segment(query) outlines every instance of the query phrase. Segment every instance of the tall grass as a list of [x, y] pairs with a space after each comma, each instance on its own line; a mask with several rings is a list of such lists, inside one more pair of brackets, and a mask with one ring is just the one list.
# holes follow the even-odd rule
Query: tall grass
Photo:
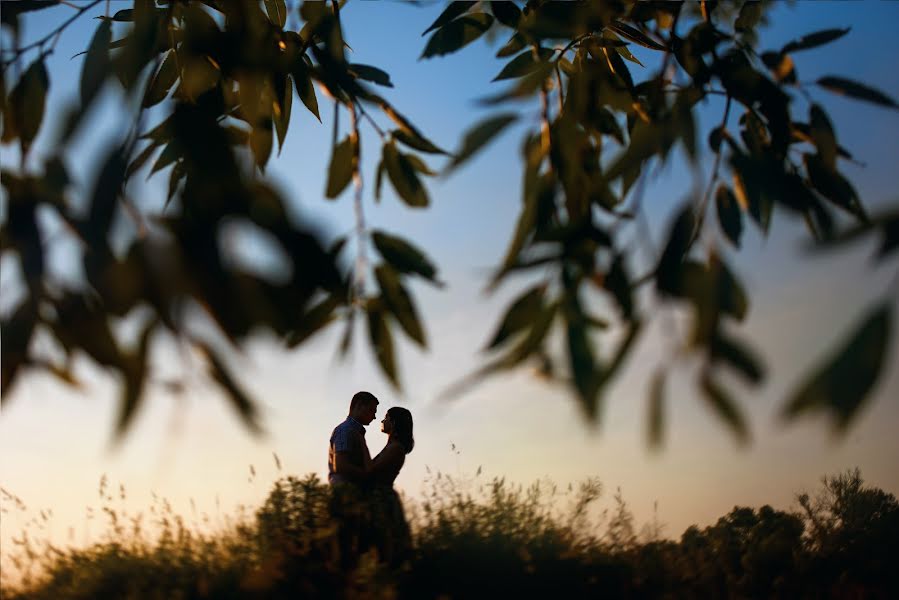
[[[162, 499], [152, 508], [150, 525], [115, 508], [105, 482], [101, 482], [101, 510], [110, 525], [101, 539], [85, 547], [65, 549], [22, 535], [13, 549], [2, 549], [16, 568], [16, 578], [6, 573], [0, 588], [3, 599], [148, 598], [455, 598], [524, 596], [609, 597], [898, 597], [899, 505], [891, 494], [864, 486], [857, 471], [825, 479], [818, 496], [799, 495], [799, 513], [738, 507], [709, 528], [690, 527], [678, 541], [661, 539], [657, 520], [639, 535], [620, 490], [604, 505], [605, 489], [595, 478], [563, 490], [544, 480], [525, 487], [496, 478], [432, 476], [422, 501], [405, 501], [414, 536], [414, 554], [398, 568], [381, 562], [374, 548], [359, 557], [352, 568], [342, 568], [336, 525], [329, 514], [329, 488], [314, 475], [277, 479], [264, 503], [254, 510], [240, 511], [209, 532], [190, 526]], [[18, 499], [4, 491], [7, 504]]]

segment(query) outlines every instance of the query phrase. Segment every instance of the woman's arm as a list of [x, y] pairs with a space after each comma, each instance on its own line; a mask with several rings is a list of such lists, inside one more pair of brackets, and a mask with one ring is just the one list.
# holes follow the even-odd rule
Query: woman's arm
[[368, 467], [369, 476], [397, 470], [404, 456], [404, 452], [401, 444], [395, 443], [388, 443], [382, 451], [373, 459]]

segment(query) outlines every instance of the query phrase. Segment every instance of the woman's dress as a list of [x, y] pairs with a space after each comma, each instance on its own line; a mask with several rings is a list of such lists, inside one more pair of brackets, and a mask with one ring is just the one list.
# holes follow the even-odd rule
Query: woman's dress
[[405, 461], [405, 451], [399, 452], [395, 450], [390, 454], [398, 457], [379, 461], [390, 446], [399, 442], [393, 442], [384, 448], [378, 456], [373, 459], [374, 464], [380, 463], [371, 481], [372, 509], [374, 540], [381, 560], [395, 566], [399, 566], [408, 558], [411, 551], [411, 532], [405, 516], [401, 500], [393, 485]]

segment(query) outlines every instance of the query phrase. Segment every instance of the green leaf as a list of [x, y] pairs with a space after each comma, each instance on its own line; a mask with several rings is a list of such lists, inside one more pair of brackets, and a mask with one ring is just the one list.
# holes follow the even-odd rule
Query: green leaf
[[168, 51], [158, 71], [154, 75], [149, 86], [148, 86], [143, 99], [142, 106], [146, 108], [153, 106], [165, 99], [178, 77], [177, 61], [174, 51]]
[[484, 350], [492, 350], [503, 344], [512, 336], [532, 326], [543, 307], [544, 285], [537, 285], [527, 290], [510, 304], [499, 326]]
[[355, 153], [354, 148], [354, 142], [351, 136], [347, 136], [334, 147], [330, 163], [326, 188], [326, 197], [333, 199], [340, 195], [352, 180], [353, 172], [353, 162]]
[[249, 141], [250, 147], [254, 157], [256, 165], [264, 172], [267, 163], [270, 157], [273, 145], [273, 139], [272, 124], [271, 120], [266, 120], [250, 131]]
[[285, 26], [287, 18], [287, 8], [285, 0], [264, 0], [265, 8], [271, 22], [282, 28]]
[[315, 92], [309, 72], [302, 60], [297, 60], [292, 73], [297, 94], [308, 110], [321, 122], [318, 104]]
[[470, 128], [466, 133], [463, 139], [461, 148], [456, 154], [449, 168], [451, 170], [456, 168], [471, 157], [488, 143], [489, 141], [517, 119], [517, 115], [510, 113], [505, 113], [487, 119]]
[[621, 310], [623, 319], [631, 319], [633, 312], [633, 297], [631, 284], [625, 266], [625, 257], [621, 254], [616, 254], [608, 271], [603, 279], [603, 287], [611, 292]]
[[379, 303], [370, 303], [367, 312], [369, 334], [371, 345], [382, 371], [396, 389], [400, 388], [394, 353], [392, 336], [382, 308]]
[[790, 420], [812, 412], [824, 412], [830, 415], [835, 432], [844, 434], [867, 400], [883, 369], [892, 332], [892, 317], [890, 304], [886, 303], [876, 307], [868, 313], [849, 337], [842, 340], [828, 357], [820, 363], [789, 398], [782, 413], [783, 418]]
[[290, 121], [292, 107], [293, 89], [290, 76], [288, 74], [283, 92], [283, 96], [273, 108], [274, 115], [273, 121], [277, 136], [279, 148], [278, 151], [279, 156], [283, 149]]
[[413, 165], [406, 156], [397, 150], [395, 143], [391, 141], [385, 144], [383, 148], [382, 160], [390, 180], [401, 199], [409, 206], [419, 208], [428, 206], [429, 202], [426, 190], [420, 180]]
[[828, 76], [817, 79], [817, 84], [834, 93], [847, 96], [877, 104], [891, 108], [899, 109], [899, 104], [889, 96], [878, 90], [845, 78], [833, 76]]
[[409, 337], [423, 347], [427, 346], [425, 335], [415, 306], [411, 296], [402, 284], [394, 269], [386, 265], [380, 265], [375, 270], [375, 275], [382, 293], [381, 296], [384, 303], [400, 324]]
[[350, 73], [361, 79], [369, 81], [387, 87], [393, 87], [389, 74], [378, 68], [372, 66], [361, 64], [353, 63], [348, 65], [348, 69]]
[[438, 285], [442, 285], [436, 278], [437, 269], [424, 253], [408, 242], [398, 237], [390, 235], [382, 231], [376, 230], [372, 234], [372, 240], [376, 248], [386, 262], [401, 273], [414, 273]]
[[837, 28], [824, 30], [805, 35], [798, 39], [788, 43], [781, 49], [781, 54], [808, 49], [823, 45], [840, 38], [849, 32], [851, 28], [848, 27], [843, 29]]
[[447, 7], [438, 17], [421, 35], [423, 36], [431, 31], [443, 26], [445, 24], [460, 16], [466, 12], [478, 2], [472, 1], [452, 1]]
[[498, 22], [512, 28], [516, 28], [521, 17], [521, 11], [515, 3], [510, 1], [491, 1], [490, 4], [492, 12]]
[[666, 371], [660, 368], [655, 371], [650, 381], [649, 392], [649, 407], [647, 419], [648, 425], [648, 441], [650, 446], [654, 448], [658, 448], [662, 445], [664, 437], [665, 421], [664, 391], [666, 375]]
[[[532, 72], [539, 68], [540, 63], [534, 60], [533, 53], [531, 50], [527, 50], [510, 61], [492, 81], [495, 81], [520, 77]], [[548, 48], [540, 48], [539, 53], [541, 61], [547, 61], [554, 51]]]
[[80, 90], [82, 106], [89, 105], [109, 72], [109, 49], [111, 38], [111, 22], [103, 20], [98, 27], [89, 45], [83, 65], [80, 82]]
[[489, 29], [493, 21], [493, 16], [482, 12], [467, 15], [449, 23], [437, 30], [428, 41], [420, 59], [443, 55], [455, 52], [477, 39]]
[[742, 221], [742, 212], [733, 193], [728, 186], [721, 184], [716, 191], [716, 209], [719, 225], [726, 236], [736, 247], [740, 248], [740, 240], [743, 228]]
[[749, 431], [742, 413], [727, 391], [717, 382], [712, 379], [710, 374], [706, 372], [701, 379], [701, 388], [711, 408], [724, 423], [731, 428], [740, 443], [746, 443], [749, 438]]

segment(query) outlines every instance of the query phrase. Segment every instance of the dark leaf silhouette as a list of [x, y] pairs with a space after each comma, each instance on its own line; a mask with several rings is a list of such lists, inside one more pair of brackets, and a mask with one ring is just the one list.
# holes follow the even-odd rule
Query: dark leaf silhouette
[[479, 38], [489, 29], [493, 21], [493, 17], [486, 13], [473, 13], [464, 16], [443, 26], [434, 33], [429, 40], [420, 58], [428, 58], [453, 53]]
[[832, 92], [877, 104], [891, 108], [899, 109], [899, 104], [894, 100], [882, 92], [873, 88], [842, 77], [831, 76], [828, 76], [817, 79], [817, 84]]
[[334, 147], [330, 163], [326, 188], [326, 197], [331, 198], [336, 198], [349, 184], [352, 179], [353, 172], [354, 142], [351, 136], [347, 136]]
[[849, 336], [839, 343], [835, 351], [816, 366], [811, 375], [790, 395], [782, 414], [785, 419], [791, 420], [813, 412], [825, 412], [831, 419], [835, 432], [844, 434], [863, 406], [879, 377], [886, 359], [888, 344], [892, 335], [892, 313], [889, 304], [876, 307], [867, 314]]
[[470, 158], [505, 128], [517, 119], [516, 115], [510, 113], [496, 116], [483, 121], [470, 129], [464, 136], [461, 149], [457, 152], [451, 164], [450, 168], [456, 168]]
[[798, 39], [787, 43], [781, 50], [782, 54], [808, 49], [823, 45], [831, 42], [842, 37], [848, 33], [851, 28], [837, 28], [824, 30], [805, 35]]
[[436, 278], [437, 269], [422, 251], [406, 241], [381, 231], [376, 230], [372, 234], [372, 240], [376, 248], [386, 262], [401, 273], [417, 274], [433, 283], [439, 283]]
[[452, 1], [438, 17], [422, 34], [422, 37], [431, 31], [439, 28], [460, 16], [478, 3], [474, 1]]

